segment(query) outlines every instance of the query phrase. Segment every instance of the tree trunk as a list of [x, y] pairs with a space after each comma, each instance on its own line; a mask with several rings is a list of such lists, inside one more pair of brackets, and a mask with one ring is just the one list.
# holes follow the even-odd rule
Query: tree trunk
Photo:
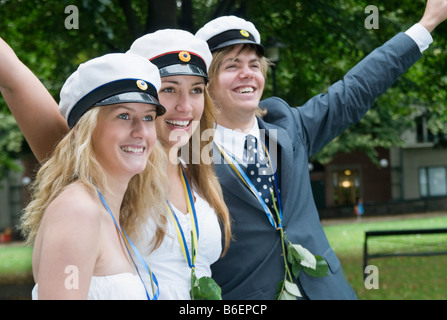
[[149, 4], [148, 9], [148, 18], [146, 26], [146, 32], [153, 32], [159, 29], [172, 28], [178, 28], [177, 21], [177, 7], [176, 0], [148, 0]]

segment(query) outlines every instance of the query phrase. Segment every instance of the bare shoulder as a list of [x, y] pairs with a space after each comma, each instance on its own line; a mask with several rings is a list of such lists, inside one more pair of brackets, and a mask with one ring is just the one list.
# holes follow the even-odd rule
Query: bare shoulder
[[43, 218], [41, 226], [43, 235], [59, 238], [60, 241], [68, 241], [75, 240], [79, 243], [88, 242], [92, 241], [96, 243], [100, 233], [99, 232], [103, 215], [103, 209], [95, 196], [95, 193], [88, 189], [80, 183], [73, 183], [65, 188], [54, 200], [48, 207]]
[[79, 220], [79, 223], [84, 224], [83, 221], [90, 223], [92, 223], [99, 220], [101, 216], [101, 207], [98, 202], [96, 194], [80, 183], [73, 183], [65, 188], [52, 203], [48, 206], [46, 214], [52, 218], [56, 219], [72, 219]]
[[33, 253], [33, 270], [36, 280], [39, 284], [39, 296], [45, 293], [47, 297], [61, 296], [73, 294], [73, 292], [69, 292], [62, 286], [67, 275], [65, 271], [67, 266], [75, 266], [79, 270], [79, 281], [81, 290], [76, 293], [86, 297], [88, 291], [90, 280], [102, 248], [101, 233], [101, 227], [104, 213], [94, 193], [79, 183], [74, 183], [63, 190], [48, 207], [45, 213], [37, 235]]

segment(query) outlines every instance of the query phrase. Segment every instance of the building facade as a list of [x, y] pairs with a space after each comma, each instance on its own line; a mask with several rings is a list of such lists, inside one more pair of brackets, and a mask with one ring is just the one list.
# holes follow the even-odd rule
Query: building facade
[[377, 149], [379, 165], [373, 163], [367, 156], [360, 152], [355, 152], [348, 154], [339, 154], [329, 163], [324, 166], [319, 166], [314, 164], [310, 166], [310, 173], [315, 200], [320, 213], [320, 218], [354, 217], [354, 207], [359, 200], [363, 202], [365, 209], [365, 215], [376, 215], [409, 213], [447, 210], [447, 149], [440, 144], [442, 137], [431, 134], [426, 125], [424, 118], [418, 117], [415, 122], [414, 127], [403, 134], [404, 147], [389, 149], [391, 150]]

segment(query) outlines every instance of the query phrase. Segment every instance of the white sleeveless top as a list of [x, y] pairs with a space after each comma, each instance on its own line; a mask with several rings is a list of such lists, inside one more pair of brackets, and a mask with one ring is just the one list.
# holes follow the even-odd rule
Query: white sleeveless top
[[[186, 262], [180, 246], [173, 220], [168, 217], [167, 232], [160, 246], [149, 254], [144, 257], [146, 261], [158, 280], [160, 293], [159, 300], [190, 300], [191, 278], [191, 270]], [[220, 257], [222, 251], [221, 234], [220, 226], [215, 211], [200, 195], [193, 191], [196, 200], [195, 205], [199, 229], [199, 235], [196, 259], [196, 276], [199, 278], [203, 276], [211, 277], [211, 270], [210, 266]], [[191, 223], [190, 213], [185, 215], [171, 204], [179, 221], [187, 242], [189, 251], [191, 248], [191, 232], [192, 228]], [[148, 225], [146, 229], [150, 240], [154, 233], [154, 225]]]
[[[145, 288], [138, 275], [130, 273], [122, 273], [118, 274], [103, 276], [94, 276], [92, 277], [88, 294], [88, 300], [147, 300]], [[38, 300], [38, 284], [36, 284], [32, 291], [32, 300]]]

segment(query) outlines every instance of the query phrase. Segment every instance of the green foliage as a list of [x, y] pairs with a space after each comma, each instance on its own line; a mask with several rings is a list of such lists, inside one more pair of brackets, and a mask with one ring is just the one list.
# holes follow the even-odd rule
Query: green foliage
[[8, 170], [12, 170], [17, 171], [22, 168], [14, 161], [20, 153], [22, 147], [23, 137], [12, 116], [7, 114], [0, 113], [0, 180], [5, 176]]
[[194, 274], [193, 279], [193, 284], [191, 291], [191, 296], [193, 300], [222, 300], [221, 293], [221, 289], [214, 280], [210, 277], [202, 277], [198, 279]]
[[[105, 53], [126, 51], [134, 39], [143, 34], [161, 27], [183, 28], [194, 32], [209, 20], [218, 16], [236, 14], [253, 22], [260, 32], [263, 44], [271, 37], [284, 44], [276, 70], [279, 95], [292, 105], [300, 105], [316, 94], [326, 91], [331, 84], [342, 78], [344, 74], [366, 55], [398, 32], [405, 30], [419, 20], [423, 13], [426, 0], [381, 0], [371, 3], [379, 8], [379, 29], [366, 29], [364, 25], [366, 2], [357, 0], [338, 0], [334, 1], [316, 0], [204, 0], [164, 1], [142, 0], [125, 1], [111, 0], [89, 1], [68, 1], [32, 0], [22, 1], [2, 0], [0, 4], [0, 35], [16, 52], [19, 57], [41, 80], [58, 102], [59, 91], [66, 78], [84, 61]], [[400, 134], [411, 124], [414, 110], [411, 105], [423, 106], [427, 115], [429, 129], [443, 137], [447, 132], [447, 75], [447, 23], [443, 23], [433, 32], [434, 42], [419, 61], [389, 90], [377, 100], [375, 106], [358, 125], [352, 127], [318, 154], [315, 159], [325, 164], [339, 151], [362, 150], [375, 162], [376, 147], [400, 146]], [[75, 4], [79, 10], [79, 29], [67, 30], [63, 24], [68, 15], [64, 13], [65, 6]], [[265, 97], [272, 95], [272, 80], [267, 78]], [[7, 108], [0, 98], [0, 113], [7, 113]], [[168, 18], [164, 23], [155, 18], [162, 14]]]
[[[272, 37], [286, 45], [281, 51], [281, 59], [277, 65], [278, 94], [292, 105], [300, 105], [313, 96], [326, 91], [331, 84], [341, 79], [345, 73], [366, 55], [399, 32], [404, 31], [418, 21], [423, 13], [426, 1], [376, 1], [372, 4], [379, 8], [379, 29], [367, 30], [364, 25], [367, 16], [364, 12], [367, 2], [355, 0], [322, 1], [322, 0], [310, 1], [279, 0], [266, 2], [258, 1], [250, 7], [252, 19], [260, 31], [264, 41]], [[447, 132], [446, 119], [447, 92], [445, 71], [447, 67], [447, 43], [446, 22], [433, 31], [434, 42], [428, 50], [424, 52], [423, 57], [384, 94], [378, 98], [374, 107], [358, 125], [353, 126], [328, 145], [313, 159], [324, 164], [330, 161], [336, 153], [362, 150], [373, 162], [378, 163], [376, 147], [402, 146], [401, 133], [412, 125], [415, 110], [412, 105], [423, 106], [429, 119], [428, 124], [430, 130], [445, 136]], [[266, 86], [265, 97], [272, 95], [271, 80]]]

